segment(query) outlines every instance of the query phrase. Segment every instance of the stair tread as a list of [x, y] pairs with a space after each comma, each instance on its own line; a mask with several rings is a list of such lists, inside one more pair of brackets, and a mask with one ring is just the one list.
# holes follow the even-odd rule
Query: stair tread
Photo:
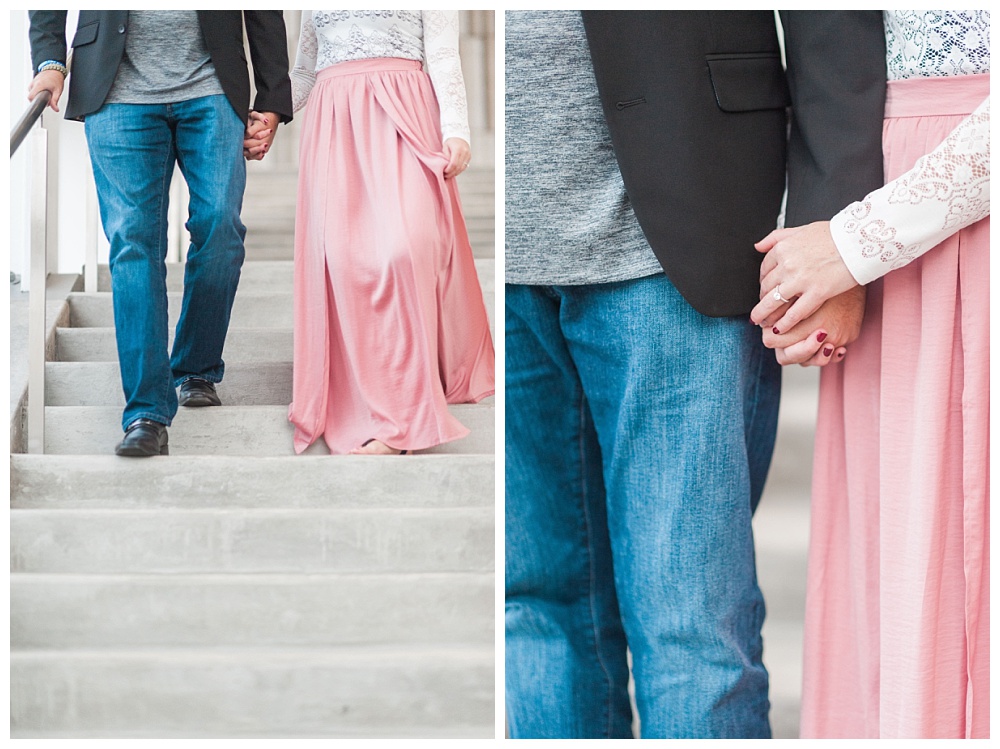
[[53, 648], [11, 648], [10, 659], [24, 660], [31, 659], [58, 661], [62, 659], [93, 660], [134, 660], [138, 659], [163, 660], [167, 665], [189, 659], [198, 664], [246, 658], [266, 662], [301, 661], [322, 663], [351, 661], [361, 664], [371, 661], [384, 661], [391, 665], [393, 661], [420, 661], [431, 655], [437, 660], [462, 662], [478, 658], [489, 659], [489, 665], [493, 665], [495, 644], [457, 642], [445, 644], [428, 643], [416, 646], [379, 643], [375, 644], [363, 643], [346, 645], [300, 646], [249, 646], [191, 645], [163, 647]]
[[449, 583], [457, 579], [466, 578], [474, 583], [488, 577], [491, 581], [494, 573], [490, 570], [458, 570], [454, 571], [414, 571], [368, 572], [363, 571], [286, 573], [276, 572], [188, 572], [166, 573], [132, 572], [109, 573], [45, 572], [13, 572], [9, 574], [10, 582], [19, 586], [46, 585], [52, 584], [82, 586], [89, 584], [122, 585], [137, 583], [146, 583], [163, 587], [182, 587], [195, 584], [233, 586], [281, 585], [303, 587], [343, 582], [361, 582], [377, 576], [381, 581], [412, 584], [416, 579], [428, 582]]
[[[180, 409], [169, 431], [171, 455], [212, 453], [239, 456], [264, 456], [294, 454], [292, 425], [287, 420], [287, 405], [237, 405], [211, 408]], [[111, 451], [121, 438], [121, 409], [115, 406], [46, 406], [46, 452], [60, 454], [103, 454]], [[426, 452], [493, 453], [495, 448], [495, 406], [482, 403], [474, 405], [457, 405], [448, 407], [459, 421], [471, 431], [463, 438], [417, 451], [415, 455], [401, 456], [396, 459], [404, 460], [418, 457]], [[328, 454], [327, 448], [321, 437], [303, 454]], [[147, 460], [169, 460], [171, 456], [158, 456]], [[371, 456], [378, 461], [395, 456]]]
[[[375, 507], [415, 507], [494, 506], [495, 456], [491, 454], [438, 453], [398, 457], [368, 456], [262, 456], [249, 460], [240, 456], [182, 455], [128, 462], [128, 471], [122, 471], [125, 459], [110, 455], [11, 455], [11, 503], [13, 508], [179, 508], [271, 508], [290, 509]], [[80, 491], [81, 486], [91, 487], [89, 492]]]

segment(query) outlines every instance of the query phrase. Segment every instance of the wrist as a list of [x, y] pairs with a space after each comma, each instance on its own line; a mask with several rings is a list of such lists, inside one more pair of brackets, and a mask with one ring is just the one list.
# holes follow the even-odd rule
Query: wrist
[[67, 66], [62, 62], [54, 60], [48, 60], [39, 64], [37, 71], [37, 75], [47, 71], [59, 72], [63, 78], [67, 77], [69, 71]]

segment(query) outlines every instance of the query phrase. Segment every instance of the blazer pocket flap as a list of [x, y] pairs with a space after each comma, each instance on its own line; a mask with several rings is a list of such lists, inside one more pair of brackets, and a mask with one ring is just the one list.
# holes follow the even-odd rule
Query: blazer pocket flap
[[98, 35], [100, 21], [94, 21], [78, 28], [74, 37], [72, 44], [74, 48], [94, 42]]
[[777, 53], [759, 54], [722, 54], [706, 56], [717, 104], [723, 112], [742, 112], [785, 108], [792, 103], [780, 57]]

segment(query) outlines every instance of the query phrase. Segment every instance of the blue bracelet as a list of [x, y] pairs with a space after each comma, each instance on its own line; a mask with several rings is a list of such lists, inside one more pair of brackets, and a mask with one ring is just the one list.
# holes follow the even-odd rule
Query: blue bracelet
[[37, 72], [39, 73], [45, 70], [58, 70], [65, 78], [68, 74], [68, 69], [65, 64], [55, 60], [48, 60], [41, 63], [38, 67]]

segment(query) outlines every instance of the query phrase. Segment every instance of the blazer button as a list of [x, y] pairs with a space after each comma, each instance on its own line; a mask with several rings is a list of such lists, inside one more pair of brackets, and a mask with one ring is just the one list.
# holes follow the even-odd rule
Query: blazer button
[[120, 25], [117, 32], [121, 34], [125, 32], [125, 27], [124, 25]]

